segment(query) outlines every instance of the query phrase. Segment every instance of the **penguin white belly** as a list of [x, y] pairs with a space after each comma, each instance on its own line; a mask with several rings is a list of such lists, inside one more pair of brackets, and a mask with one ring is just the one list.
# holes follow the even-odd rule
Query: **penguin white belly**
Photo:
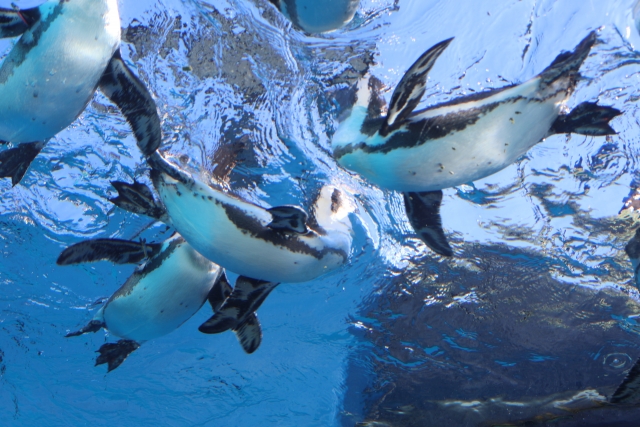
[[41, 8], [42, 18], [22, 36], [0, 67], [0, 139], [13, 142], [30, 142], [47, 140], [73, 122], [83, 110], [95, 91], [100, 78], [120, 42], [120, 21], [116, 0], [97, 1], [93, 0], [73, 0], [65, 2], [54, 1]]
[[[193, 190], [164, 174], [156, 186], [173, 225], [180, 235], [201, 254], [210, 260], [233, 272], [247, 277], [277, 282], [304, 282], [315, 278], [326, 272], [336, 268], [344, 262], [346, 257], [334, 251], [328, 251], [323, 241], [317, 236], [310, 237], [286, 234], [266, 228], [273, 218], [266, 210], [215, 191], [203, 183], [197, 182]], [[255, 236], [248, 230], [241, 227], [246, 219], [259, 224], [261, 236]]]
[[113, 295], [104, 307], [103, 315], [104, 321], [109, 331], [118, 336], [140, 342], [162, 336], [174, 330], [191, 317], [201, 308], [217, 278], [221, 273], [221, 269], [213, 263], [207, 262], [188, 245], [183, 243], [168, 257], [163, 261], [161, 266], [142, 276], [134, 274], [120, 290]]
[[[383, 188], [405, 192], [434, 191], [459, 185], [488, 176], [501, 170], [514, 162], [547, 135], [558, 114], [567, 93], [561, 91], [553, 97], [543, 101], [520, 96], [538, 86], [535, 79], [523, 85], [504, 92], [496, 102], [504, 101], [482, 115], [472, 124], [459, 131], [453, 131], [443, 137], [426, 141], [411, 147], [394, 148], [385, 153], [381, 151], [369, 152], [357, 149], [341, 157], [339, 161], [342, 165], [361, 174]], [[399, 129], [383, 140], [377, 133], [365, 142], [373, 147], [383, 144], [395, 134], [402, 136], [403, 129]], [[461, 106], [451, 106], [436, 110], [442, 114], [451, 113]], [[482, 102], [470, 103], [472, 108], [487, 106], [493, 98], [488, 98]], [[428, 110], [412, 119], [418, 121], [435, 112], [435, 110]]]

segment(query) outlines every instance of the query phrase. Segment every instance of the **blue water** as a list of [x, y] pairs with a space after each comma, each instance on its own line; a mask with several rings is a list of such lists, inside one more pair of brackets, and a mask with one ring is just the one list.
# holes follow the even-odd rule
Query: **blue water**
[[[59, 268], [54, 262], [63, 247], [90, 237], [165, 239], [172, 231], [143, 217], [122, 212], [106, 200], [115, 194], [108, 183], [113, 180], [146, 180], [146, 169], [125, 121], [105, 97], [98, 93], [78, 120], [49, 143], [18, 187], [0, 181], [0, 425], [332, 426], [373, 425], [407, 426], [488, 425], [529, 420], [544, 412], [568, 416], [556, 402], [577, 399], [584, 410], [553, 425], [599, 425], [600, 415], [620, 426], [638, 419], [636, 408], [590, 409], [611, 393], [640, 353], [640, 331], [633, 316], [640, 314], [640, 298], [633, 287], [631, 266], [622, 249], [638, 225], [636, 215], [617, 215], [639, 177], [640, 136], [636, 104], [640, 96], [640, 36], [633, 26], [632, 1], [471, 0], [460, 2], [425, 0], [362, 0], [355, 20], [344, 29], [317, 37], [299, 32], [265, 0], [141, 1], [120, 3], [124, 41], [123, 56], [152, 91], [160, 109], [167, 151], [188, 156], [189, 165], [220, 174], [220, 165], [239, 151], [229, 182], [235, 192], [261, 205], [302, 204], [325, 182], [339, 183], [357, 195], [364, 225], [358, 226], [354, 253], [348, 266], [308, 283], [281, 285], [258, 311], [265, 335], [259, 351], [246, 356], [230, 333], [207, 337], [196, 330], [211, 314], [206, 306], [179, 330], [143, 345], [112, 373], [94, 365], [95, 352], [110, 337], [101, 332], [67, 340], [63, 335], [87, 323], [99, 305], [129, 277], [134, 267], [101, 264]], [[331, 157], [330, 138], [345, 107], [345, 92], [367, 68], [387, 85], [386, 100], [403, 73], [422, 52], [440, 40], [456, 36], [431, 73], [424, 106], [477, 91], [526, 80], [545, 68], [561, 50], [572, 49], [590, 30], [601, 27], [600, 41], [580, 71], [584, 77], [567, 105], [596, 100], [624, 111], [613, 123], [617, 137], [551, 136], [506, 170], [467, 186], [445, 190], [442, 217], [457, 257], [449, 260], [437, 257], [412, 235], [399, 195], [381, 190], [337, 166]], [[1, 42], [0, 51], [7, 53], [13, 42]], [[20, 8], [40, 3], [22, 0]]]

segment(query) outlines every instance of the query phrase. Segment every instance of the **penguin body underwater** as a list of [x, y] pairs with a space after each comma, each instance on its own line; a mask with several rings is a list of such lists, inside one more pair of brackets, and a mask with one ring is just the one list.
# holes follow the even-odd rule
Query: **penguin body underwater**
[[[232, 291], [222, 268], [208, 260], [198, 253], [176, 233], [160, 245], [116, 239], [96, 239], [83, 241], [69, 247], [62, 252], [57, 261], [58, 265], [67, 265], [105, 260], [119, 264], [140, 262], [147, 259], [107, 301], [88, 324], [77, 332], [68, 333], [67, 337], [77, 336], [104, 328], [122, 339], [115, 343], [107, 343], [100, 347], [96, 365], [107, 363], [109, 372], [118, 367], [132, 351], [136, 350], [143, 342], [165, 335], [176, 329], [195, 314], [208, 299], [214, 311], [218, 310]], [[234, 330], [244, 350], [248, 353], [255, 351], [261, 343], [261, 326], [254, 312], [246, 315], [242, 325]]]
[[0, 141], [13, 144], [13, 148], [0, 152], [0, 177], [11, 177], [13, 186], [19, 183], [32, 161], [49, 139], [72, 123], [82, 112], [98, 88], [117, 105], [131, 126], [143, 155], [148, 156], [158, 148], [161, 139], [159, 119], [156, 106], [147, 89], [125, 64], [120, 55], [120, 21], [117, 0], [50, 0], [37, 7], [23, 10], [0, 8], [0, 37], [20, 37], [0, 67]]
[[348, 24], [354, 17], [360, 2], [359, 0], [326, 0], [322, 1], [312, 0], [270, 0], [294, 25], [309, 33], [322, 33], [336, 30]]
[[382, 117], [382, 103], [375, 80], [367, 77], [359, 82], [356, 102], [349, 115], [338, 127], [332, 139], [333, 155], [342, 166], [358, 173], [383, 188], [403, 192], [408, 219], [419, 236], [437, 254], [448, 256], [453, 254], [442, 229], [439, 210], [442, 199], [442, 189], [463, 184], [491, 175], [510, 165], [545, 137], [559, 133], [578, 133], [586, 135], [608, 135], [616, 133], [607, 123], [621, 112], [615, 109], [587, 102], [580, 104], [568, 114], [561, 113], [565, 102], [576, 86], [579, 75], [578, 71], [596, 41], [596, 32], [592, 32], [571, 52], [563, 52], [541, 73], [527, 82], [462, 97], [414, 112], [425, 91], [428, 72], [452, 39], [442, 41], [425, 52], [407, 71], [393, 93], [387, 115]]
[[231, 294], [212, 318], [199, 328], [204, 333], [218, 333], [228, 329], [235, 329], [244, 321], [246, 316], [256, 311], [271, 291], [282, 282], [302, 282], [314, 279], [343, 265], [349, 259], [353, 237], [352, 223], [349, 216], [357, 207], [348, 194], [331, 185], [324, 185], [313, 205], [311, 216], [297, 206], [281, 206], [267, 209], [247, 201], [220, 188], [212, 188], [209, 184], [165, 160], [157, 151], [147, 159], [152, 168], [151, 177], [162, 202], [154, 201], [151, 190], [140, 184], [114, 183], [120, 196], [112, 201], [117, 205], [134, 212], [158, 212], [161, 205], [162, 215], [157, 217], [170, 225], [197, 251], [208, 259], [239, 276]]

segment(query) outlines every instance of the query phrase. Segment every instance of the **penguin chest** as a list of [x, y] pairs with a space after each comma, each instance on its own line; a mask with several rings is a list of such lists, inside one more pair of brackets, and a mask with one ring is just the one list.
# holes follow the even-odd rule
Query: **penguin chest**
[[345, 256], [326, 247], [323, 241], [316, 236], [312, 237], [293, 235], [272, 230], [267, 227], [272, 219], [270, 214], [264, 209], [213, 190], [204, 184], [196, 184], [192, 189], [164, 175], [164, 180], [155, 184], [162, 199], [172, 224], [181, 236], [200, 253], [210, 260], [235, 273], [253, 278], [278, 282], [302, 282], [311, 280], [343, 263]]
[[566, 96], [564, 91], [549, 99], [541, 100], [520, 96], [516, 96], [466, 109], [449, 107], [436, 116], [430, 111], [412, 117], [404, 127], [391, 133], [384, 140], [377, 134], [369, 138], [367, 143], [340, 158], [340, 164], [363, 175], [381, 187], [399, 191], [432, 191], [451, 187], [486, 177], [503, 169], [511, 164], [547, 135], [553, 123], [558, 116], [560, 107]]
[[69, 0], [65, 1], [51, 1], [40, 7], [41, 18], [21, 37], [0, 67], [0, 139], [15, 142], [30, 142], [47, 140], [72, 123], [84, 109], [94, 92], [102, 74], [120, 42], [120, 22], [116, 0]]
[[164, 260], [160, 266], [144, 275], [135, 273], [120, 290], [113, 295], [104, 307], [104, 320], [107, 327], [115, 335], [140, 342], [167, 334], [177, 328], [196, 313], [207, 299], [208, 294], [221, 272], [220, 268], [214, 264], [200, 260], [194, 263], [194, 250], [185, 244], [186, 248], [181, 248]]

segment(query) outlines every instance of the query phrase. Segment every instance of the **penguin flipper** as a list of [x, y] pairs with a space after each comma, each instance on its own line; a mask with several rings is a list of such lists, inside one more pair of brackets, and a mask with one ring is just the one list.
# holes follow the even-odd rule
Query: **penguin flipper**
[[95, 366], [107, 363], [108, 365], [108, 373], [116, 368], [134, 351], [141, 345], [134, 340], [123, 340], [118, 341], [117, 343], [107, 343], [101, 346], [98, 352], [101, 354], [97, 357]]
[[406, 212], [410, 223], [416, 232], [418, 236], [430, 249], [439, 254], [445, 256], [452, 256], [453, 252], [446, 238], [442, 225], [440, 210], [443, 194], [441, 190], [425, 192], [411, 192], [403, 193]]
[[[597, 35], [595, 31], [591, 31], [572, 51], [567, 51], [560, 53], [548, 67], [540, 73], [539, 77], [541, 81], [541, 88], [546, 88], [553, 84], [552, 90], [555, 92], [563, 86], [566, 88], [574, 87], [579, 77], [579, 69], [589, 54], [591, 49], [597, 40]], [[558, 83], [564, 79], [563, 85]]]
[[56, 262], [59, 265], [67, 265], [100, 261], [110, 261], [117, 264], [138, 263], [146, 258], [150, 258], [158, 254], [161, 248], [161, 244], [155, 243], [146, 243], [143, 241], [132, 241], [117, 239], [92, 239], [77, 243], [63, 250]]
[[94, 333], [105, 327], [104, 322], [97, 320], [91, 320], [88, 324], [79, 330], [74, 332], [71, 332], [65, 335], [65, 338], [79, 336], [86, 333]]
[[109, 63], [100, 80], [99, 85], [101, 91], [117, 105], [132, 128], [139, 147], [144, 156], [148, 157], [159, 148], [161, 141], [161, 134], [160, 121], [155, 103], [146, 87], [131, 71], [123, 61], [119, 50], [117, 50]]
[[638, 359], [625, 378], [616, 390], [610, 399], [610, 403], [617, 404], [633, 403], [638, 401], [640, 398], [640, 359]]
[[270, 228], [277, 231], [290, 232], [300, 234], [306, 234], [308, 231], [306, 223], [308, 217], [306, 212], [302, 209], [296, 206], [291, 206], [288, 205], [284, 206], [278, 206], [267, 210], [272, 216], [272, 222], [267, 226]]
[[253, 313], [247, 317], [245, 321], [241, 323], [238, 327], [233, 330], [241, 346], [246, 353], [250, 354], [256, 351], [260, 345], [262, 340], [262, 331], [261, 326], [256, 314]]
[[18, 9], [0, 8], [0, 38], [16, 37], [22, 34], [30, 28], [36, 22], [40, 19], [40, 11], [38, 6], [33, 8], [23, 9]]
[[141, 214], [157, 219], [161, 219], [166, 213], [165, 208], [159, 203], [155, 199], [151, 190], [144, 184], [137, 182], [131, 184], [119, 181], [112, 181], [111, 183], [118, 193], [118, 197], [109, 199], [110, 202], [123, 209], [132, 213]]
[[572, 133], [593, 136], [614, 135], [618, 133], [609, 125], [609, 121], [621, 114], [621, 111], [613, 107], [603, 106], [590, 102], [583, 102], [577, 106], [566, 115], [560, 115], [553, 124], [549, 134]]
[[211, 318], [206, 321], [199, 327], [199, 331], [204, 333], [211, 334], [220, 333], [230, 329], [237, 331], [245, 320], [257, 311], [268, 295], [279, 283], [249, 278], [244, 276], [239, 276], [232, 292]]
[[437, 59], [454, 38], [451, 38], [440, 42], [423, 53], [404, 75], [394, 90], [388, 110], [387, 117], [380, 130], [380, 135], [384, 137], [393, 130], [408, 117], [419, 103], [426, 90], [427, 75]]
[[13, 186], [17, 185], [22, 179], [32, 162], [42, 149], [44, 146], [44, 142], [30, 142], [28, 143], [21, 143], [13, 148], [0, 152], [0, 177], [11, 178]]
[[[262, 329], [255, 312], [248, 315], [244, 322], [239, 323], [237, 327], [231, 328], [235, 334], [242, 348], [246, 353], [250, 354], [257, 350], [262, 340]], [[234, 290], [227, 279], [226, 275], [223, 270], [222, 274], [209, 293], [208, 299], [214, 312], [217, 312]]]

